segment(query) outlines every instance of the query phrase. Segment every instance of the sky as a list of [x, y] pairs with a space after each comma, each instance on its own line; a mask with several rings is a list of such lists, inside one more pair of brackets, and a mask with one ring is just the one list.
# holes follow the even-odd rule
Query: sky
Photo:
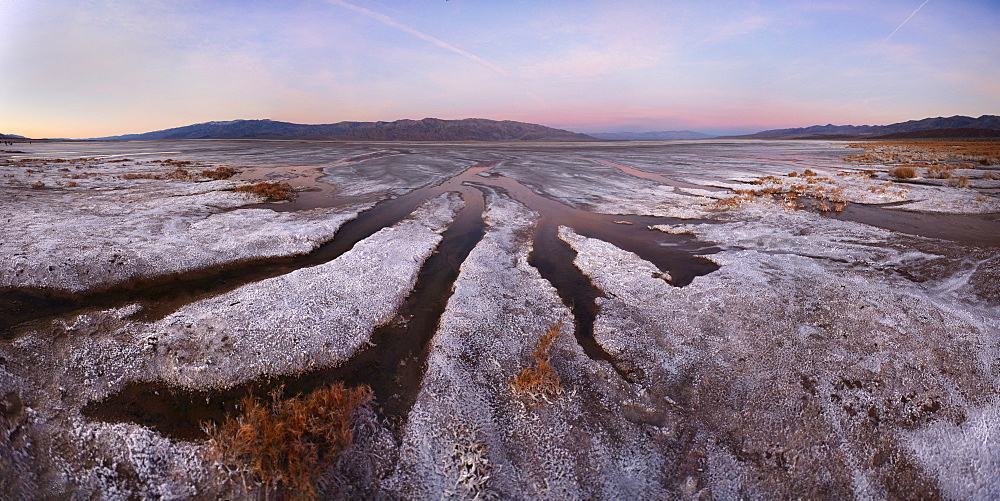
[[35, 137], [85, 138], [150, 131], [208, 121], [264, 118], [299, 123], [469, 117], [524, 121], [583, 132], [689, 130], [720, 134], [823, 124], [883, 124], [935, 116], [1000, 114], [1000, 0], [766, 1], [420, 0], [323, 0], [281, 1], [227, 0], [0, 0], [0, 132]]

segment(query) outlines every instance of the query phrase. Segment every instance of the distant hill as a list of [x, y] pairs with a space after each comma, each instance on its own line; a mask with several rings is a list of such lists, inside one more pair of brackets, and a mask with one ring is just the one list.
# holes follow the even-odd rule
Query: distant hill
[[1000, 129], [964, 128], [955, 128], [951, 129], [935, 129], [895, 133], [873, 137], [879, 139], [952, 139], [975, 138], [996, 138], [1000, 139]]
[[390, 122], [342, 122], [330, 124], [310, 125], [267, 120], [237, 120], [221, 122], [208, 122], [146, 133], [96, 138], [102, 140], [158, 140], [181, 139], [299, 139], [322, 140], [397, 141], [595, 141], [596, 139], [586, 135], [529, 123], [480, 119], [445, 120], [433, 118], [426, 118], [421, 120], [401, 120]]
[[694, 139], [705, 139], [715, 137], [715, 136], [698, 132], [683, 130], [685, 131], [663, 131], [641, 132], [622, 132], [600, 133], [592, 133], [587, 135], [600, 139], [614, 141], [637, 140], [671, 140]]
[[12, 134], [6, 134], [0, 133], [0, 139], [27, 139], [26, 137]]
[[[1000, 116], [984, 115], [977, 118], [962, 116], [928, 118], [878, 126], [863, 125], [859, 126], [849, 125], [816, 125], [811, 127], [767, 130], [753, 134], [734, 137], [753, 139], [836, 139], [877, 138], [892, 134], [908, 134], [928, 131], [929, 136], [905, 136], [910, 138], [923, 137], [979, 137], [977, 136], [950, 136], [941, 131], [963, 129], [1000, 130]], [[961, 132], [954, 132], [951, 134], [964, 134]]]

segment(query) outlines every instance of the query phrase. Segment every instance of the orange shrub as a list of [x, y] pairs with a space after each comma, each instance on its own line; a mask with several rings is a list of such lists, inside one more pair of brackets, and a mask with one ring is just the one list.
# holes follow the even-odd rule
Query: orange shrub
[[897, 167], [889, 170], [889, 175], [897, 178], [898, 179], [910, 179], [916, 177], [916, 171], [911, 167], [907, 167]]
[[949, 169], [943, 166], [930, 166], [927, 170], [926, 176], [929, 178], [942, 179], [948, 179], [952, 177], [952, 175]]
[[238, 172], [236, 169], [228, 167], [219, 167], [212, 170], [205, 170], [201, 172], [201, 176], [216, 180], [227, 179], [231, 177]]
[[532, 361], [531, 365], [522, 369], [518, 375], [510, 381], [510, 385], [516, 395], [528, 397], [533, 403], [537, 403], [541, 400], [547, 400], [547, 397], [561, 394], [562, 390], [559, 379], [550, 365], [550, 358], [548, 350], [561, 329], [562, 323], [560, 322], [551, 326], [536, 344], [531, 355]]
[[269, 200], [290, 200], [294, 197], [292, 186], [286, 183], [261, 182], [256, 184], [243, 186], [234, 189], [238, 192], [249, 193], [263, 197]]
[[953, 180], [949, 183], [953, 186], [961, 188], [966, 188], [970, 186], [969, 179], [967, 176], [962, 176]]
[[372, 401], [374, 393], [366, 386], [348, 389], [341, 382], [302, 396], [286, 399], [281, 398], [283, 387], [271, 392], [271, 403], [264, 403], [249, 396], [242, 401], [243, 413], [237, 417], [229, 416], [222, 425], [203, 424], [203, 428], [209, 437], [208, 457], [241, 471], [249, 473], [265, 485], [267, 490], [284, 488], [290, 496], [312, 499], [318, 496], [316, 484], [319, 479], [353, 443], [353, 428], [359, 409]]

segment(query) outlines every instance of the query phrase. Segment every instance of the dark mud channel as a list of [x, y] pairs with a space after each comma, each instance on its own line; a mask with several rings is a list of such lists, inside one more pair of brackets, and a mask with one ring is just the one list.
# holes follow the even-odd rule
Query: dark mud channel
[[886, 208], [898, 204], [872, 205], [851, 203], [847, 205], [841, 213], [825, 213], [829, 217], [852, 221], [903, 233], [981, 246], [994, 247], [1000, 246], [1000, 214], [956, 214], [917, 212]]
[[[376, 328], [371, 345], [340, 366], [315, 370], [301, 374], [258, 380], [224, 390], [198, 391], [176, 388], [154, 382], [135, 382], [101, 402], [91, 402], [82, 411], [87, 418], [112, 422], [134, 422], [151, 427], [169, 437], [191, 440], [204, 438], [201, 423], [222, 421], [247, 394], [262, 397], [283, 385], [286, 397], [306, 393], [336, 381], [371, 387], [384, 416], [395, 422], [404, 421], [418, 394], [431, 340], [450, 297], [462, 263], [485, 233], [483, 194], [473, 185], [482, 185], [500, 189], [541, 215], [529, 261], [557, 290], [560, 298], [574, 312], [576, 337], [589, 357], [610, 362], [622, 377], [631, 379], [593, 339], [593, 326], [598, 310], [595, 299], [603, 294], [572, 264], [577, 253], [557, 236], [558, 226], [569, 226], [582, 235], [605, 240], [654, 263], [663, 271], [662, 278], [676, 287], [686, 285], [696, 277], [714, 271], [718, 266], [694, 255], [718, 251], [687, 235], [672, 235], [647, 229], [649, 225], [688, 222], [670, 218], [597, 214], [573, 208], [538, 195], [510, 178], [479, 175], [493, 166], [480, 164], [438, 185], [417, 190], [396, 199], [385, 201], [342, 227], [333, 241], [321, 248], [323, 258], [309, 256], [288, 264], [284, 272], [334, 259], [368, 236], [405, 218], [425, 199], [450, 191], [460, 192], [467, 205], [445, 232], [436, 252], [423, 264], [416, 285], [392, 323]], [[243, 280], [198, 295], [195, 299], [227, 291], [254, 280]], [[277, 268], [266, 264], [260, 272], [270, 277], [282, 273]], [[179, 300], [169, 307], [161, 307], [160, 317], [186, 303]]]

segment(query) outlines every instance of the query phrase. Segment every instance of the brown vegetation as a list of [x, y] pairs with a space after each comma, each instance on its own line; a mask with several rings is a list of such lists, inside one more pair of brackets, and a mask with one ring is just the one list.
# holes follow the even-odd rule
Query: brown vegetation
[[208, 170], [204, 170], [201, 172], [201, 176], [212, 179], [216, 180], [227, 179], [231, 177], [237, 173], [236, 169], [229, 167], [217, 167], [216, 169]]
[[1000, 164], [1000, 142], [955, 141], [874, 141], [868, 142], [847, 144], [847, 148], [864, 148], [864, 153], [848, 155], [844, 157], [845, 161], [864, 163], [907, 163], [914, 162], [937, 163], [972, 162], [982, 165]]
[[163, 176], [159, 174], [139, 173], [127, 173], [120, 176], [124, 179], [163, 179]]
[[192, 165], [195, 162], [189, 161], [175, 160], [167, 158], [168, 159], [156, 161], [152, 161], [155, 163], [159, 163], [165, 165], [169, 165], [174, 166], [180, 168], [180, 167]]
[[[765, 176], [760, 179], [747, 183], [757, 185], [770, 184], [771, 186], [751, 190], [741, 189], [732, 190], [733, 196], [713, 202], [709, 207], [716, 209], [731, 209], [739, 207], [744, 203], [771, 200], [777, 201], [792, 209], [803, 209], [809, 207], [815, 208], [822, 212], [842, 212], [849, 202], [843, 196], [843, 187], [826, 185], [823, 183], [833, 183], [832, 179], [820, 176], [812, 171], [807, 170], [808, 174], [803, 173], [805, 183], [801, 184], [784, 185], [786, 180], [773, 176]], [[806, 203], [799, 200], [805, 199]]]
[[268, 200], [291, 200], [294, 196], [292, 186], [286, 183], [262, 182], [257, 184], [242, 186], [235, 189], [238, 192], [249, 193], [266, 198]]
[[535, 345], [531, 357], [531, 365], [522, 369], [519, 374], [510, 381], [510, 385], [515, 395], [526, 397], [534, 403], [542, 401], [548, 401], [547, 397], [557, 395], [563, 392], [559, 379], [550, 364], [550, 357], [548, 350], [558, 334], [562, 326], [562, 321], [551, 326]]
[[967, 176], [962, 176], [952, 180], [948, 182], [952, 186], [962, 188], [966, 188], [970, 186], [969, 179]]
[[911, 179], [916, 177], [916, 172], [914, 168], [906, 166], [902, 166], [900, 167], [896, 167], [889, 170], [889, 175], [898, 179]]
[[289, 497], [311, 499], [317, 496], [317, 482], [352, 445], [354, 438], [352, 431], [359, 409], [372, 401], [373, 393], [368, 387], [348, 388], [338, 383], [306, 395], [282, 400], [283, 387], [271, 393], [271, 402], [263, 402], [248, 396], [242, 403], [243, 413], [236, 417], [228, 416], [222, 425], [205, 425], [204, 429], [209, 437], [208, 457], [262, 483], [269, 493], [272, 489], [285, 492]]
[[952, 176], [950, 170], [954, 169], [954, 167], [948, 166], [929, 166], [927, 169], [926, 177], [936, 179], [950, 179]]

